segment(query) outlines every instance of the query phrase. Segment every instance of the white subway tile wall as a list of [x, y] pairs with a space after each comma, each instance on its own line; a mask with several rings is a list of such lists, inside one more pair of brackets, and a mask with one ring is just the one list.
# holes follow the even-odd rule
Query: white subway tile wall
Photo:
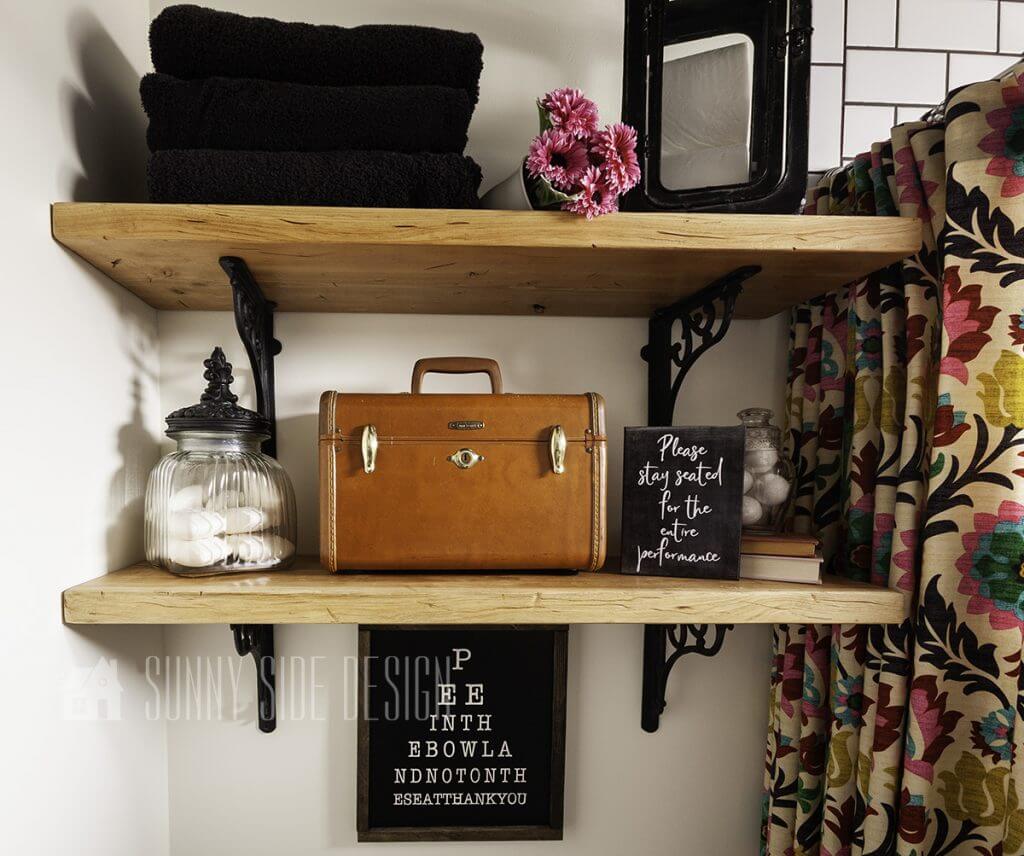
[[865, 103], [908, 104], [933, 104], [942, 99], [946, 92], [946, 76], [947, 54], [935, 52], [871, 49], [849, 49], [846, 54], [846, 98], [848, 102]]
[[844, 37], [844, 21], [846, 0], [813, 0], [812, 9], [812, 23], [815, 35], [812, 41], [812, 62], [842, 64], [845, 44]]
[[949, 57], [949, 86], [951, 90], [974, 82], [996, 76], [1014, 63], [1019, 58], [1013, 55], [1006, 55], [996, 54], [992, 55], [951, 53]]
[[846, 17], [847, 24], [846, 37], [846, 44], [851, 46], [896, 47], [897, 0], [857, 0], [847, 4]]
[[1024, 0], [814, 0], [809, 151], [809, 169], [816, 173], [848, 161], [888, 135], [892, 124], [914, 120], [942, 101], [949, 89], [999, 74], [1018, 60], [1024, 48]]
[[900, 0], [899, 19], [899, 47], [904, 48], [975, 51], [996, 51], [998, 47], [999, 0]]
[[1020, 54], [1024, 49], [1024, 3], [1005, 2], [1001, 3], [1000, 19], [1000, 41], [999, 48], [1001, 52]]
[[843, 158], [853, 158], [866, 149], [860, 141], [866, 139], [878, 141], [888, 137], [895, 122], [896, 107], [887, 105], [878, 106], [846, 105], [845, 110], [844, 123]]
[[918, 106], [898, 106], [896, 109], [896, 125], [903, 124], [920, 120], [923, 110]]
[[810, 82], [810, 118], [808, 159], [812, 169], [838, 165], [837, 153], [841, 150], [841, 132], [843, 125], [843, 70], [841, 66], [812, 66]]

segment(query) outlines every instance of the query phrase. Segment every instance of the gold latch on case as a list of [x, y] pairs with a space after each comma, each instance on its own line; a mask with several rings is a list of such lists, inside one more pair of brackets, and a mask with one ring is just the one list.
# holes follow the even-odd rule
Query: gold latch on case
[[362, 431], [361, 446], [364, 473], [370, 474], [374, 472], [378, 447], [377, 432], [374, 425], [366, 425]]
[[461, 469], [469, 469], [485, 459], [484, 456], [480, 455], [469, 448], [462, 448], [446, 458]]
[[565, 471], [565, 462], [567, 446], [567, 441], [564, 429], [561, 425], [557, 425], [552, 428], [550, 439], [550, 454], [552, 469], [555, 474], [563, 474]]

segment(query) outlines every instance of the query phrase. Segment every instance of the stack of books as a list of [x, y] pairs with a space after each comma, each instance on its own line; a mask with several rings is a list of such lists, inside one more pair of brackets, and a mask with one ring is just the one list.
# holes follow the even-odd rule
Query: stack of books
[[796, 534], [744, 533], [742, 537], [740, 568], [740, 579], [763, 580], [809, 584], [820, 584], [822, 559], [818, 540], [814, 536]]

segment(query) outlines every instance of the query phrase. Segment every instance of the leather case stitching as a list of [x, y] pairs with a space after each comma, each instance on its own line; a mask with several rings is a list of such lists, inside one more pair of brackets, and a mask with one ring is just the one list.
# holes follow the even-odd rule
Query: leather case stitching
[[[337, 503], [336, 476], [337, 464], [336, 460], [337, 450], [337, 444], [331, 444], [330, 460], [330, 495], [329, 499], [330, 517], [330, 557], [331, 571], [335, 573], [338, 569], [337, 560], [337, 548], [336, 531]], [[336, 403], [337, 391], [331, 393], [330, 402], [330, 426], [332, 434], [336, 432]]]

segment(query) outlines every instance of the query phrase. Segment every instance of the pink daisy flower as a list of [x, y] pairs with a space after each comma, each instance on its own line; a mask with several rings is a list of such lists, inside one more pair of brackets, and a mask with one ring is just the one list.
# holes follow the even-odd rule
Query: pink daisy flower
[[605, 177], [599, 168], [591, 166], [580, 180], [580, 190], [576, 199], [562, 203], [563, 210], [578, 214], [584, 214], [589, 221], [595, 217], [618, 210], [618, 194], [608, 183]]
[[634, 187], [640, 181], [641, 173], [636, 152], [636, 131], [631, 126], [621, 123], [616, 123], [608, 126], [595, 134], [591, 142], [591, 151], [602, 159], [602, 170], [607, 177], [608, 183], [619, 193], [625, 193]]
[[560, 130], [550, 129], [538, 135], [531, 143], [526, 163], [530, 177], [542, 177], [561, 190], [567, 191], [579, 181], [589, 166], [586, 144], [576, 140], [568, 133]]
[[547, 93], [541, 101], [541, 106], [547, 111], [553, 128], [565, 131], [577, 138], [587, 137], [598, 129], [598, 109], [595, 103], [584, 96], [581, 90], [573, 88], [560, 88]]

